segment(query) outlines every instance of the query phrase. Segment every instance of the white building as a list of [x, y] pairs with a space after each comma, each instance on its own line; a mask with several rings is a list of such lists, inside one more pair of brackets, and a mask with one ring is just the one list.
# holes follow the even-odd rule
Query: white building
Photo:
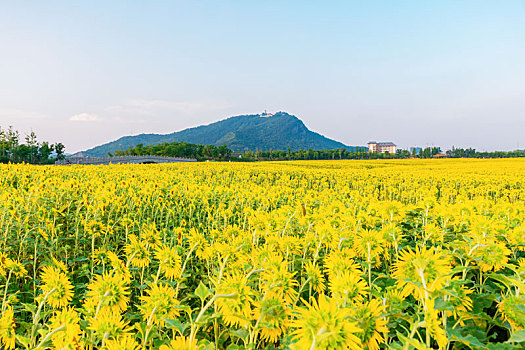
[[372, 141], [368, 143], [369, 152], [374, 153], [388, 153], [386, 152], [393, 154], [396, 152], [396, 145], [392, 142], [378, 142]]

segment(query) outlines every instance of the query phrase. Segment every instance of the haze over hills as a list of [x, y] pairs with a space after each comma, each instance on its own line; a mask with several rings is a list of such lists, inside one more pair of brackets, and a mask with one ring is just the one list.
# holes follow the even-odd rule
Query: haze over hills
[[92, 148], [81, 153], [85, 156], [105, 156], [118, 150], [124, 150], [130, 147], [134, 147], [140, 144], [147, 145], [153, 145], [162, 143], [181, 142], [218, 146], [225, 145], [235, 152], [262, 150], [285, 150], [289, 147], [291, 151], [313, 149], [337, 149], [342, 148], [353, 151], [356, 147], [346, 145], [309, 130], [300, 119], [285, 112], [278, 112], [274, 114], [241, 115], [232, 117], [216, 122], [168, 134], [143, 134], [132, 136], [126, 136], [114, 141]]

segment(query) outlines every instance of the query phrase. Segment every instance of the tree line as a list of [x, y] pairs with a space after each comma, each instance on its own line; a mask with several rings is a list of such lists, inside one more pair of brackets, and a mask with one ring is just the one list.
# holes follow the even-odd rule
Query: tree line
[[348, 159], [397, 159], [420, 158], [431, 158], [437, 154], [441, 153], [440, 147], [431, 147], [423, 149], [417, 153], [406, 150], [399, 149], [394, 153], [384, 153], [368, 152], [367, 147], [354, 147], [353, 150], [342, 149], [316, 150], [311, 149], [294, 151], [288, 150], [250, 151], [243, 153], [242, 158], [246, 160], [325, 160]]
[[108, 156], [129, 156], [150, 155], [172, 157], [193, 158], [199, 160], [230, 160], [232, 152], [226, 145], [223, 145], [218, 147], [211, 145], [197, 145], [184, 142], [174, 142], [172, 143], [163, 143], [155, 145], [146, 145], [140, 144], [122, 151], [115, 151], [113, 154], [109, 153]]
[[394, 157], [393, 158], [403, 159], [414, 158], [433, 158], [437, 155], [442, 155], [448, 158], [510, 158], [525, 157], [525, 150], [503, 151], [479, 152], [472, 148], [458, 148], [452, 147], [452, 149], [448, 150], [444, 153], [442, 152], [440, 147], [429, 147], [420, 150], [416, 155], [415, 149], [411, 152], [403, 149], [398, 149]]
[[453, 148], [446, 152], [447, 156], [454, 158], [510, 158], [525, 157], [525, 150], [503, 151], [482, 152], [478, 152], [472, 148], [465, 149], [461, 148]]
[[23, 143], [19, 132], [10, 126], [7, 130], [0, 127], [0, 163], [18, 163], [41, 164], [52, 164], [58, 159], [63, 159], [64, 157], [65, 146], [61, 143], [50, 144], [48, 141], [39, 142], [36, 135], [33, 131], [25, 136]]
[[304, 150], [297, 150], [293, 151], [289, 148], [286, 150], [268, 150], [248, 151], [241, 154], [241, 159], [254, 161], [263, 160], [325, 160], [348, 159], [357, 159], [361, 157], [366, 157], [367, 153], [363, 148], [357, 148], [353, 152], [343, 148], [326, 150], [316, 150], [312, 149]]
[[343, 148], [327, 150], [299, 150], [293, 151], [289, 148], [285, 150], [268, 150], [248, 151], [241, 153], [235, 153], [225, 145], [217, 147], [212, 145], [197, 145], [184, 142], [175, 142], [152, 145], [146, 145], [140, 144], [122, 151], [115, 151], [111, 156], [155, 155], [159, 156], [193, 158], [199, 160], [263, 161], [300, 160], [328, 160], [351, 159], [402, 159], [417, 158], [426, 159], [433, 158], [437, 155], [452, 158], [494, 158], [525, 157], [525, 151], [521, 150], [513, 151], [478, 152], [474, 149], [453, 148], [443, 153], [440, 147], [429, 147], [411, 151], [403, 149], [397, 149], [395, 153], [378, 153], [368, 152], [366, 147], [355, 147], [352, 151]]
[[484, 152], [478, 152], [474, 149], [470, 148], [466, 149], [458, 148], [453, 148], [443, 153], [440, 147], [429, 147], [416, 150], [397, 149], [395, 153], [385, 153], [369, 152], [363, 147], [356, 147], [354, 151], [350, 151], [346, 149], [316, 150], [311, 149], [294, 151], [289, 150], [249, 151], [242, 153], [240, 159], [256, 161], [259, 160], [319, 160], [352, 159], [406, 159], [413, 158], [428, 159], [433, 158], [439, 155], [450, 158], [500, 158], [525, 157], [525, 150]]

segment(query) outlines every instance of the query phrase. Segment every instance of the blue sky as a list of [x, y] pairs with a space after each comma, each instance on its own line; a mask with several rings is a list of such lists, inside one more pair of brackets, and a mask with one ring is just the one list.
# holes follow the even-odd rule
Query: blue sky
[[310, 129], [350, 145], [363, 144], [370, 140], [394, 141], [401, 147], [438, 145], [443, 148], [472, 146], [481, 150], [525, 148], [525, 1], [167, 1], [0, 1], [0, 127], [11, 125], [23, 132], [34, 130], [41, 139], [64, 142], [68, 152], [80, 151], [125, 135], [147, 132], [167, 133], [237, 115], [284, 110], [301, 118]]

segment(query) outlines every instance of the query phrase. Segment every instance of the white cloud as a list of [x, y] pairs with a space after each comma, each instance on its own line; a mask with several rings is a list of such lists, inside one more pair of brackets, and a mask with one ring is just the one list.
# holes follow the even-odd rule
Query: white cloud
[[44, 114], [37, 112], [27, 110], [12, 108], [0, 108], [0, 115], [2, 122], [0, 123], [8, 122], [13, 123], [10, 121], [31, 120], [35, 120], [47, 118]]
[[101, 119], [98, 115], [87, 113], [79, 113], [81, 114], [77, 114], [70, 117], [69, 120], [72, 121], [89, 122], [100, 121]]
[[219, 111], [231, 107], [231, 105], [223, 101], [212, 100], [200, 101], [170, 101], [154, 99], [149, 100], [145, 99], [134, 99], [126, 101], [120, 105], [109, 106], [105, 110], [110, 113], [116, 113], [140, 115], [155, 116], [166, 114], [173, 115], [173, 113], [180, 115], [196, 115], [202, 113]]

